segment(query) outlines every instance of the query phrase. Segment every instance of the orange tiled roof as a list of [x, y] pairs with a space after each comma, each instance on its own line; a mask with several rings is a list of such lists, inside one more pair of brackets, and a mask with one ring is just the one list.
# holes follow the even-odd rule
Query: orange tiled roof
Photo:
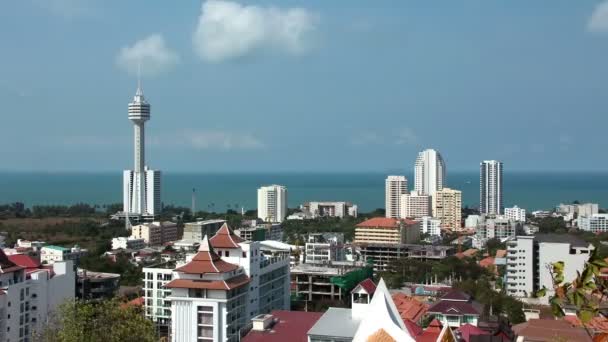
[[399, 223], [401, 222], [407, 225], [412, 225], [418, 223], [412, 220], [406, 219], [400, 219], [380, 217], [375, 217], [370, 219], [369, 219], [358, 224], [357, 227], [366, 228], [380, 227], [395, 228], [399, 227]]
[[234, 264], [229, 263], [223, 260], [215, 253], [206, 236], [205, 237], [199, 247], [199, 251], [190, 262], [183, 266], [176, 269], [176, 271], [190, 274], [221, 273], [230, 272], [239, 268], [239, 266]]
[[433, 319], [427, 328], [428, 329], [425, 329], [423, 333], [417, 337], [416, 338], [416, 342], [436, 342], [442, 330], [442, 326], [440, 322], [436, 319]]
[[419, 322], [421, 318], [425, 315], [428, 310], [429, 306], [427, 304], [423, 303], [412, 297], [406, 295], [402, 293], [396, 293], [392, 295], [393, 301], [401, 317], [404, 321], [409, 320], [415, 322]]
[[398, 342], [383, 329], [379, 329], [374, 333], [367, 338], [366, 341], [369, 342]]
[[217, 290], [229, 290], [237, 288], [247, 284], [250, 280], [248, 276], [244, 274], [240, 275], [225, 281], [221, 280], [216, 280], [212, 281], [196, 279], [175, 279], [165, 285], [165, 287], [170, 288], [204, 289]]
[[498, 258], [502, 258], [506, 257], [507, 251], [507, 250], [500, 249], [496, 251], [496, 256], [494, 257]]
[[495, 260], [493, 257], [487, 257], [479, 261], [479, 265], [486, 268], [494, 266]]
[[[591, 319], [586, 325], [587, 328], [592, 330], [597, 333], [608, 333], [608, 318], [599, 316]], [[574, 315], [568, 315], [564, 316], [564, 320], [566, 320], [573, 325], [578, 327], [582, 327], [582, 323], [578, 317]]]
[[239, 248], [238, 242], [239, 243], [246, 241], [234, 234], [234, 232], [230, 229], [226, 223], [224, 223], [214, 236], [209, 240], [211, 244], [214, 248]]

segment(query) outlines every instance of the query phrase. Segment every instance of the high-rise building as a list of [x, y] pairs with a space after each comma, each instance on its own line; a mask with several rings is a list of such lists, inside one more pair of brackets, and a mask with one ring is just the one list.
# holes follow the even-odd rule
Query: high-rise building
[[161, 206], [161, 175], [160, 171], [152, 170], [148, 168], [145, 162], [145, 122], [150, 119], [150, 105], [145, 99], [141, 87], [139, 85], [133, 100], [128, 106], [129, 120], [133, 121], [134, 129], [134, 170], [125, 170], [123, 174], [123, 211], [131, 216], [150, 217], [160, 214]]
[[311, 202], [307, 202], [300, 206], [303, 211], [309, 213], [312, 218], [325, 217], [334, 217], [343, 218], [349, 216], [353, 217], [357, 217], [358, 213], [358, 206], [352, 203], [348, 202], [321, 202], [313, 201]]
[[421, 194], [433, 196], [435, 193], [443, 188], [446, 178], [446, 168], [445, 163], [440, 153], [432, 149], [428, 149], [419, 153], [415, 165], [415, 185], [414, 189]]
[[408, 186], [406, 176], [391, 175], [386, 178], [385, 183], [385, 209], [387, 218], [399, 218], [401, 213], [400, 205], [401, 203], [401, 195], [408, 193]]
[[503, 163], [495, 160], [487, 160], [480, 163], [480, 213], [485, 214], [498, 215], [502, 214], [503, 208]]
[[581, 272], [593, 249], [593, 245], [571, 235], [563, 234], [537, 234], [533, 236], [518, 236], [514, 239], [507, 242], [506, 290], [508, 295], [519, 297], [532, 297], [539, 290], [546, 286], [547, 290], [546, 296], [540, 298], [541, 301], [546, 301], [554, 294], [551, 270], [547, 265], [560, 261], [564, 262], [564, 282], [571, 282], [577, 277], [577, 272]]
[[259, 188], [257, 193], [258, 197], [258, 217], [266, 222], [279, 223], [283, 221], [287, 214], [287, 191], [285, 186], [277, 185], [271, 185], [269, 186], [263, 186]]
[[453, 229], [461, 229], [461, 216], [462, 198], [461, 191], [448, 188], [443, 188], [435, 193], [433, 200], [433, 216], [441, 220], [442, 227]]
[[425, 216], [430, 216], [432, 212], [432, 205], [431, 196], [419, 194], [417, 191], [413, 191], [410, 193], [401, 195], [400, 212], [400, 218], [412, 218], [417, 219], [421, 218]]

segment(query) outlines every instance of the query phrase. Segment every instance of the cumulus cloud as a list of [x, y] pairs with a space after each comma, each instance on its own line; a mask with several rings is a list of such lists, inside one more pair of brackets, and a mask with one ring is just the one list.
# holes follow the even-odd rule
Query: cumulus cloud
[[267, 49], [292, 55], [302, 54], [309, 50], [311, 35], [316, 30], [318, 16], [305, 9], [299, 8], [290, 8], [284, 9], [273, 7], [265, 7], [250, 5], [242, 5], [232, 1], [216, 0], [208, 0], [203, 3], [198, 24], [193, 36], [194, 51], [203, 59], [209, 62], [216, 62], [245, 57], [259, 50]]
[[589, 20], [587, 29], [592, 32], [608, 33], [608, 1], [604, 1], [596, 6]]
[[248, 133], [239, 133], [223, 131], [187, 131], [183, 136], [186, 144], [193, 148], [203, 150], [244, 150], [259, 149], [265, 147], [265, 144], [260, 140], [254, 136]]
[[137, 41], [131, 46], [122, 47], [116, 59], [117, 65], [130, 73], [136, 74], [141, 64], [141, 74], [152, 76], [167, 71], [179, 63], [180, 59], [177, 53], [170, 49], [165, 43], [163, 36], [159, 34], [153, 34], [139, 41]]

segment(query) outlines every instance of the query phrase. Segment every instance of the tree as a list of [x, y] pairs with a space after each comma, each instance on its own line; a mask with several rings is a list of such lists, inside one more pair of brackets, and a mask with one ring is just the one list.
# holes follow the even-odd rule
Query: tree
[[111, 342], [132, 341], [158, 341], [153, 323], [144, 317], [140, 309], [123, 305], [116, 300], [98, 302], [70, 301], [62, 304], [57, 315], [45, 326], [43, 330], [34, 334], [34, 341], [57, 342], [89, 342], [102, 340]]

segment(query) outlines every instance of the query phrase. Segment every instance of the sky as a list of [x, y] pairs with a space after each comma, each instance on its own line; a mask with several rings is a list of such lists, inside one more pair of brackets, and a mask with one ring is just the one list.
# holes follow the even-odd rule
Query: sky
[[528, 0], [498, 1], [361, 1], [291, 0], [255, 1], [67, 0], [23, 0], [2, 2], [0, 15], [0, 171], [115, 171], [133, 167], [132, 126], [127, 117], [127, 105], [135, 93], [139, 71], [144, 93], [152, 108], [151, 119], [146, 125], [147, 165], [168, 172], [411, 172], [417, 153], [427, 147], [439, 150], [451, 171], [477, 170], [482, 159], [503, 160], [506, 170], [569, 171], [608, 171], [605, 134], [608, 121], [608, 1]]

